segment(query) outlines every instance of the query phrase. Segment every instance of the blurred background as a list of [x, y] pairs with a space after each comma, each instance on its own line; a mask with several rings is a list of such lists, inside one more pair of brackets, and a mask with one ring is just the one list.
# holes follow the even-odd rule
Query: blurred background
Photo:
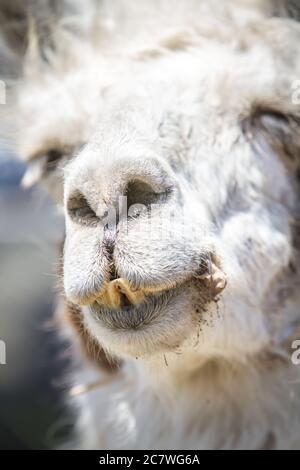
[[4, 341], [6, 346], [6, 365], [0, 365], [0, 449], [40, 449], [51, 448], [58, 445], [61, 437], [68, 432], [72, 421], [71, 416], [65, 414], [62, 390], [68, 362], [67, 348], [51, 326], [51, 318], [55, 305], [55, 285], [57, 281], [56, 269], [58, 258], [58, 248], [63, 238], [64, 222], [57, 209], [40, 188], [25, 190], [20, 187], [20, 182], [25, 169], [24, 165], [13, 156], [0, 148], [0, 340]]

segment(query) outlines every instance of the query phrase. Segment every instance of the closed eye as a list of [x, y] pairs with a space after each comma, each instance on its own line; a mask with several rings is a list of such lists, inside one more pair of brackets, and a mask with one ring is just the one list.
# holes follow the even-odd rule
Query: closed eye
[[24, 188], [30, 188], [36, 184], [51, 172], [53, 172], [57, 167], [59, 163], [65, 156], [64, 152], [56, 150], [51, 150], [47, 152], [36, 156], [29, 162], [28, 167], [24, 175], [21, 183]]
[[51, 174], [61, 166], [68, 160], [77, 152], [82, 148], [83, 144], [76, 144], [78, 145], [64, 147], [60, 148], [51, 148], [45, 151], [35, 152], [34, 155], [28, 158], [28, 168], [22, 180], [22, 186], [26, 188], [30, 188], [44, 178]]
[[66, 153], [60, 150], [50, 149], [46, 154], [46, 160], [45, 171], [50, 171], [56, 168], [59, 162], [63, 159], [66, 154]]

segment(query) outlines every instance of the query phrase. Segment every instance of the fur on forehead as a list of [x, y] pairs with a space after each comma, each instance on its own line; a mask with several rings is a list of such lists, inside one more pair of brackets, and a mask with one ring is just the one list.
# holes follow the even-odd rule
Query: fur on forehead
[[[114, 52], [127, 48], [130, 52], [139, 44], [138, 49], [150, 52], [150, 57], [154, 56], [166, 49], [177, 50], [194, 43], [189, 34], [194, 28], [199, 30], [199, 22], [196, 18], [202, 18], [201, 33], [213, 37], [222, 36], [232, 28], [232, 23], [243, 25], [248, 22], [280, 11], [285, 12], [286, 8], [278, 8], [278, 0], [231, 0], [221, 4], [215, 0], [209, 1], [188, 0], [189, 8], [186, 8], [187, 0], [179, 0], [172, 8], [172, 15], [169, 15], [169, 0], [160, 1], [160, 16], [156, 15], [156, 2], [152, 0], [133, 0], [129, 2], [122, 0], [105, 1], [89, 0], [53, 0], [31, 0], [25, 3], [18, 0], [2, 0], [0, 7], [1, 38], [5, 40], [14, 53], [20, 56], [26, 54], [26, 66], [43, 67], [54, 59], [57, 67], [60, 59], [64, 67], [76, 60], [78, 43], [76, 38], [94, 45], [97, 49]], [[223, 25], [225, 17], [228, 25]], [[161, 21], [161, 27], [156, 23]], [[293, 4], [292, 0], [286, 2]], [[155, 17], [156, 21], [151, 20]]]
[[[32, 0], [25, 2], [18, 0], [1, 0], [0, 9], [1, 43], [1, 53], [8, 45], [14, 55], [21, 57], [26, 53], [28, 65], [44, 64], [52, 60], [54, 55], [61, 56], [65, 65], [67, 57], [75, 59], [77, 45], [73, 43], [78, 37], [96, 45], [97, 49], [103, 48], [115, 51], [121, 47], [124, 51], [124, 42], [130, 50], [138, 43], [143, 51], [149, 47], [150, 57], [165, 49], [177, 49], [189, 44], [190, 40], [188, 30], [200, 27], [197, 18], [202, 18], [202, 30], [212, 37], [221, 36], [232, 27], [231, 22], [242, 24], [264, 17], [269, 17], [273, 15], [288, 16], [298, 19], [300, 15], [297, 0], [231, 0], [227, 2], [188, 0], [189, 8], [186, 0], [179, 0], [172, 8], [172, 15], [169, 14], [169, 0], [161, 0], [160, 5], [160, 16], [156, 14], [157, 3], [153, 0], [106, 0], [99, 2], [95, 0]], [[152, 40], [155, 36], [158, 40], [155, 48]], [[158, 30], [163, 32], [157, 36]], [[161, 26], [156, 23], [161, 21]], [[155, 22], [151, 19], [155, 17]]]
[[[62, 129], [64, 122], [70, 122], [73, 129], [87, 122], [87, 115], [92, 115], [96, 98], [101, 112], [101, 93], [107, 95], [107, 90], [112, 90], [106, 101], [117, 103], [123, 93], [125, 97], [132, 82], [132, 70], [134, 70], [135, 86], [150, 76], [152, 82], [172, 84], [166, 87], [177, 94], [179, 86], [185, 90], [188, 83], [191, 96], [195, 92], [205, 102], [205, 95], [209, 96], [214, 87], [218, 92], [216, 99], [221, 100], [221, 109], [235, 110], [241, 114], [247, 114], [254, 101], [264, 100], [277, 101], [279, 105], [286, 107], [290, 100], [292, 83], [298, 74], [296, 59], [298, 53], [300, 38], [299, 27], [286, 24], [276, 19], [235, 32], [235, 42], [232, 47], [232, 33], [222, 47], [222, 55], [219, 44], [204, 36], [198, 31], [193, 33], [195, 44], [199, 41], [198, 48], [184, 47], [185, 54], [177, 55], [175, 62], [172, 56], [174, 51], [169, 49], [169, 55], [156, 56], [155, 61], [159, 60], [159, 64], [153, 68], [153, 57], [150, 64], [145, 57], [142, 62], [130, 54], [117, 58], [109, 55], [104, 57], [100, 51], [86, 44], [78, 44], [78, 56], [83, 56], [80, 65], [76, 59], [69, 70], [65, 66], [60, 68], [53, 57], [53, 65], [42, 74], [38, 73], [35, 80], [32, 76], [22, 83], [21, 94], [21, 106], [24, 113], [25, 133], [32, 142], [32, 134], [43, 135], [39, 126], [38, 133], [33, 125], [32, 133], [26, 126], [26, 115], [36, 116], [39, 122], [44, 121], [46, 128], [45, 133], [49, 140], [49, 130], [53, 129], [55, 139], [55, 128]], [[255, 91], [250, 87], [252, 75], [256, 81]], [[61, 117], [60, 126], [51, 125], [51, 115], [57, 123]], [[41, 98], [32, 103], [31, 96], [33, 92]], [[178, 69], [182, 70], [183, 65], [188, 71], [178, 76]], [[178, 77], [174, 86], [170, 80], [174, 74]], [[209, 83], [203, 83], [209, 74]], [[289, 43], [289, 53], [284, 47]], [[78, 120], [78, 125], [73, 124], [74, 119]], [[264, 63], [264, 70], [261, 70], [261, 63]], [[235, 89], [231, 90], [234, 79]], [[210, 60], [215, 55], [217, 60]], [[58, 142], [63, 139], [57, 136]], [[76, 113], [72, 112], [76, 105]], [[121, 84], [119, 78], [120, 74], [122, 78]], [[185, 92], [185, 98], [190, 93]], [[258, 71], [262, 72], [257, 76]]]
[[[103, 2], [96, 12], [96, 3], [91, 0], [84, 7], [84, 15], [79, 14], [83, 2], [61, 2], [51, 9], [50, 2], [44, 0], [43, 11], [51, 10], [50, 20], [46, 22], [48, 27], [43, 31], [42, 11], [37, 15], [34, 0], [28, 11], [19, 16], [27, 18], [27, 51], [25, 56], [23, 78], [20, 84], [19, 102], [21, 111], [20, 129], [21, 155], [26, 160], [66, 146], [76, 151], [77, 144], [87, 142], [92, 134], [101, 104], [101, 94], [112, 88], [113, 101], [118, 101], [120, 87], [126, 95], [126, 82], [130, 83], [133, 69], [135, 77], [150, 77], [155, 81], [164, 69], [165, 82], [170, 82], [171, 74], [178, 76], [178, 68], [188, 70], [182, 81], [187, 79], [192, 93], [201, 94], [201, 82], [206, 73], [212, 78], [209, 82], [210, 90], [202, 90], [210, 98], [214, 86], [218, 93], [214, 102], [221, 112], [230, 110], [234, 118], [247, 114], [254, 100], [264, 99], [277, 100], [287, 104], [292, 81], [298, 74], [295, 65], [300, 37], [298, 26], [278, 20], [264, 20], [265, 16], [271, 15], [274, 2], [232, 0], [211, 14], [214, 3], [191, 1], [193, 16], [197, 19], [196, 10], [207, 18], [200, 26], [183, 7], [187, 3], [179, 1], [171, 17], [167, 14], [169, 2], [163, 0], [161, 20], [165, 22], [162, 28], [154, 27], [147, 18], [153, 16], [154, 2], [132, 2], [128, 5], [121, 0], [113, 2]], [[255, 77], [256, 85], [255, 91], [250, 88], [251, 74]], [[262, 62], [265, 69], [258, 80], [257, 72]], [[222, 21], [229, 11], [233, 13], [226, 23]], [[122, 23], [118, 20], [120, 11], [124, 13]], [[242, 12], [247, 9], [247, 25]], [[234, 79], [236, 89], [234, 94], [231, 87]], [[32, 101], [32, 94], [40, 98]], [[222, 55], [220, 58], [220, 43], [222, 43]], [[122, 81], [121, 88], [118, 80], [121, 75]], [[175, 86], [180, 86], [179, 77]], [[241, 61], [238, 68], [235, 61]], [[153, 61], [160, 62], [154, 67]], [[249, 8], [254, 12], [249, 16]], [[211, 59], [217, 53], [216, 60]], [[175, 52], [178, 56], [173, 60]], [[132, 36], [133, 25], [135, 32]]]

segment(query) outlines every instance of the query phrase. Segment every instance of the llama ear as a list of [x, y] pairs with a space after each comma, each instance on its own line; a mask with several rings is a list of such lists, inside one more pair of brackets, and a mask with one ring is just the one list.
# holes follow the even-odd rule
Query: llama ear
[[288, 170], [292, 171], [299, 178], [300, 162], [300, 116], [294, 115], [290, 113], [285, 114], [276, 110], [259, 108], [254, 111], [250, 116], [243, 121], [242, 125], [245, 136], [258, 153], [272, 151], [281, 157]]
[[27, 43], [28, 21], [28, 2], [20, 0], [0, 0], [0, 19], [1, 39], [10, 50], [20, 55], [25, 52]]
[[275, 12], [278, 16], [285, 16], [297, 20], [295, 21], [300, 21], [300, 5], [299, 0], [274, 0], [274, 4]]
[[77, 2], [73, 2], [69, 0], [0, 0], [0, 53], [2, 56], [2, 49], [8, 49], [11, 53], [20, 58], [23, 57], [28, 48], [33, 50], [38, 53], [41, 58], [45, 60], [44, 50], [54, 48], [53, 36], [53, 32], [61, 21], [67, 16], [69, 17], [77, 12]]
[[298, 21], [300, 21], [300, 7], [299, 0], [285, 0], [286, 6], [287, 15], [292, 18]]

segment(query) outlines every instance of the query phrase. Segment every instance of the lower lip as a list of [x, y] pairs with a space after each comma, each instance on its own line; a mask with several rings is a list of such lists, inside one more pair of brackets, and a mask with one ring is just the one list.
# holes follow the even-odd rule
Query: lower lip
[[101, 323], [107, 328], [111, 330], [132, 330], [136, 331], [146, 327], [154, 322], [169, 305], [172, 299], [178, 292], [178, 287], [158, 294], [153, 294], [149, 296], [140, 304], [117, 310], [107, 308], [96, 303], [91, 306], [90, 310], [94, 318]]

